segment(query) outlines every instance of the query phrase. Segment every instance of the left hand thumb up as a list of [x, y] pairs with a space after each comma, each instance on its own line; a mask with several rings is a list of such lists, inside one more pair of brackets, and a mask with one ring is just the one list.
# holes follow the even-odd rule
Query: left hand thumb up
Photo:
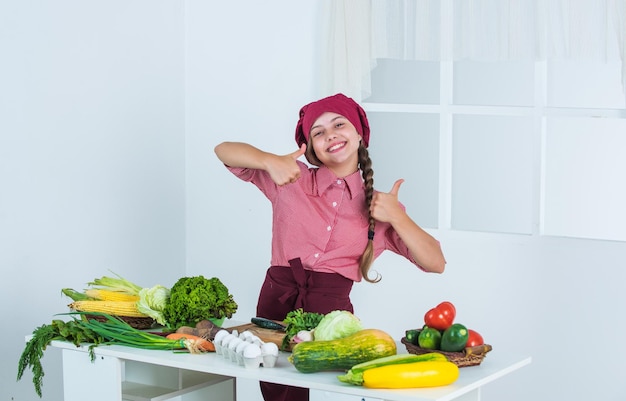
[[397, 197], [401, 185], [404, 181], [404, 179], [400, 179], [396, 180], [389, 194], [393, 195]]

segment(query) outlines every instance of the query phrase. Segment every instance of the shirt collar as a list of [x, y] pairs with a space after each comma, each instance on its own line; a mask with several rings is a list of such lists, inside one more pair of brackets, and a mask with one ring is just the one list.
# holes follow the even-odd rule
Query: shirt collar
[[316, 176], [316, 184], [317, 195], [319, 196], [324, 192], [332, 185], [333, 185], [339, 180], [345, 182], [348, 190], [349, 198], [352, 199], [362, 190], [363, 186], [362, 178], [360, 174], [360, 169], [351, 174], [343, 178], [338, 178], [331, 170], [324, 166], [320, 166], [317, 171]]

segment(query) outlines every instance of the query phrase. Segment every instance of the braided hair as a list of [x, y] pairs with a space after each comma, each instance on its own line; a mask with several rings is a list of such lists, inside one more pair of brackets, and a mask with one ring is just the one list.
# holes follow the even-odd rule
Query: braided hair
[[365, 280], [371, 283], [375, 283], [381, 281], [381, 276], [377, 273], [377, 277], [373, 279], [369, 277], [369, 271], [374, 258], [374, 248], [373, 244], [375, 225], [375, 220], [371, 214], [371, 204], [374, 191], [374, 187], [372, 163], [367, 148], [361, 144], [358, 150], [358, 156], [359, 168], [361, 169], [365, 190], [365, 200], [368, 212], [368, 241], [365, 249], [359, 260], [359, 267], [362, 275]]
[[[381, 276], [377, 272], [377, 276], [373, 279], [369, 277], [369, 271], [374, 259], [374, 249], [373, 242], [375, 226], [375, 219], [372, 217], [370, 209], [374, 191], [374, 187], [372, 163], [367, 148], [361, 143], [358, 150], [358, 164], [361, 171], [365, 189], [365, 202], [368, 213], [368, 241], [363, 253], [360, 258], [359, 263], [359, 268], [364, 279], [372, 284], [381, 281]], [[319, 167], [323, 164], [317, 157], [313, 149], [311, 137], [309, 138], [305, 154], [306, 159], [312, 164]]]

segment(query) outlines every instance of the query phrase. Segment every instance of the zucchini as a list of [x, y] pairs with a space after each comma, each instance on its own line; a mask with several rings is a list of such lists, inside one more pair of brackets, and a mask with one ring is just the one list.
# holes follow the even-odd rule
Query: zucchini
[[363, 329], [349, 336], [334, 340], [301, 342], [294, 346], [288, 360], [293, 363], [296, 369], [303, 373], [310, 373], [324, 371], [347, 370], [358, 364], [379, 358], [397, 354], [396, 344], [391, 336], [382, 330], [374, 329]]
[[253, 317], [250, 322], [262, 328], [266, 328], [267, 329], [285, 331], [286, 326], [282, 324], [272, 320], [260, 317]]
[[450, 361], [426, 361], [413, 363], [397, 365], [390, 365], [366, 370], [363, 374], [363, 386], [368, 388], [387, 389], [418, 388], [444, 386], [454, 383], [459, 377], [459, 367]]
[[433, 353], [415, 354], [398, 354], [380, 358], [369, 361], [353, 366], [346, 374], [338, 376], [340, 382], [356, 385], [363, 385], [363, 374], [366, 370], [385, 366], [430, 361], [448, 361], [447, 357], [441, 353], [431, 352]]

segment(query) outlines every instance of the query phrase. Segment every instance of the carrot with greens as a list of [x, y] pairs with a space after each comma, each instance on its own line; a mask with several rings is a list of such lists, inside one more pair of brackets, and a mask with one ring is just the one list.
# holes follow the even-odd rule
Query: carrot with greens
[[191, 334], [188, 334], [176, 332], [175, 333], [171, 333], [166, 336], [167, 339], [176, 340], [184, 340], [185, 342], [191, 344], [186, 346], [186, 348], [193, 347], [197, 348], [202, 352], [214, 352], [215, 348], [214, 344], [210, 341], [202, 337]]
[[[32, 338], [27, 342], [26, 346], [19, 359], [17, 378], [18, 382], [28, 368], [33, 374], [33, 383], [37, 394], [41, 397], [44, 372], [41, 360], [45, 350], [52, 341], [58, 340], [71, 342], [77, 346], [89, 343], [88, 351], [91, 361], [95, 360], [94, 348], [100, 345], [121, 345], [139, 348], [157, 350], [178, 350], [185, 349], [194, 354], [215, 351], [210, 349], [213, 344], [204, 338], [191, 338], [188, 334], [180, 338], [168, 338], [161, 335], [143, 331], [134, 328], [124, 321], [109, 314], [96, 312], [69, 312], [61, 315], [69, 315], [73, 318], [66, 322], [59, 320], [53, 320], [51, 324], [41, 326], [34, 330]], [[102, 322], [89, 318], [85, 315], [98, 315], [106, 318], [106, 322]]]
[[[41, 398], [44, 373], [43, 366], [40, 360], [44, 357], [44, 352], [52, 341], [58, 340], [70, 342], [77, 346], [83, 343], [91, 343], [93, 347], [106, 341], [103, 337], [79, 324], [77, 319], [66, 322], [56, 319], [49, 324], [45, 324], [38, 327], [33, 331], [32, 336], [28, 341], [20, 357], [18, 365], [17, 380], [21, 379], [28, 368], [32, 373], [32, 381], [37, 395]], [[96, 359], [92, 349], [91, 348], [89, 354], [92, 361]]]

